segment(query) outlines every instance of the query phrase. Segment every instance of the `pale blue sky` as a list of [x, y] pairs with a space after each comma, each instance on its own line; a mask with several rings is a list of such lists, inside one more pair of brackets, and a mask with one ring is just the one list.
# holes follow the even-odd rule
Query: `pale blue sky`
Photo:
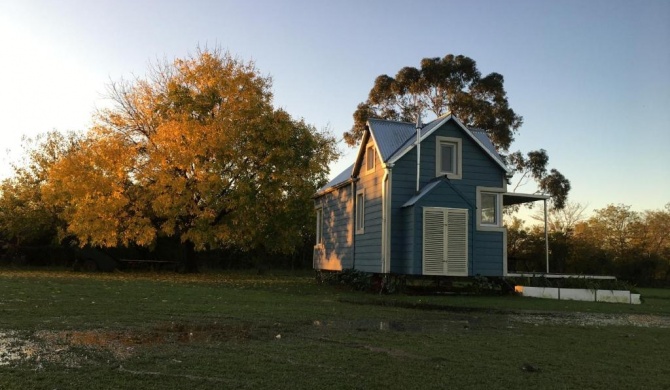
[[[9, 175], [6, 165], [17, 157], [21, 136], [31, 136], [51, 130], [85, 130], [109, 80], [143, 74], [150, 59], [182, 57], [198, 45], [223, 48], [245, 60], [253, 59], [262, 73], [273, 76], [275, 104], [321, 128], [329, 127], [338, 137], [351, 126], [355, 106], [366, 98], [376, 76], [386, 73], [393, 76], [402, 66], [418, 66], [421, 59], [461, 53], [475, 59], [482, 74], [495, 71], [504, 75], [510, 104], [526, 120], [511, 150], [547, 149], [551, 164], [572, 181], [571, 200], [590, 204], [590, 210], [612, 203], [630, 204], [635, 210], [658, 209], [670, 201], [670, 1], [320, 1], [56, 1], [4, 0], [0, 5], [0, 177]], [[333, 166], [333, 176], [349, 163], [354, 153], [342, 145], [346, 160]], [[534, 192], [528, 185], [520, 190]]]

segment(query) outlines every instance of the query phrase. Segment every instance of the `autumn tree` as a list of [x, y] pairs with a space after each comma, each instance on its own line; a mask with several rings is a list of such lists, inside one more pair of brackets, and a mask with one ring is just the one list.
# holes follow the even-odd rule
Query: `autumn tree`
[[467, 126], [484, 129], [500, 153], [507, 158], [508, 164], [523, 177], [529, 177], [536, 181], [540, 191], [551, 195], [554, 208], [563, 208], [570, 190], [570, 182], [557, 169], [547, 169], [549, 159], [545, 150], [534, 151], [524, 154], [519, 151], [509, 155], [508, 151], [524, 119], [509, 106], [504, 85], [503, 75], [494, 72], [482, 77], [473, 59], [461, 55], [455, 56], [450, 54], [442, 58], [423, 58], [420, 68], [404, 67], [393, 77], [381, 75], [376, 78], [367, 100], [359, 104], [354, 114], [354, 125], [344, 136], [345, 141], [352, 146], [360, 142], [367, 119], [373, 117], [410, 122], [416, 122], [417, 117], [429, 113], [440, 116], [448, 112], [452, 113]]
[[594, 210], [594, 215], [587, 221], [586, 228], [582, 229], [581, 234], [587, 236], [590, 240], [598, 245], [603, 249], [611, 253], [615, 259], [621, 259], [633, 248], [635, 235], [640, 219], [639, 213], [632, 210], [630, 206], [621, 204], [617, 205], [611, 204], [601, 209]]
[[44, 202], [41, 191], [43, 186], [47, 181], [49, 170], [55, 162], [71, 152], [78, 142], [79, 135], [75, 133], [62, 133], [53, 131], [32, 139], [24, 138], [23, 147], [23, 160], [12, 164], [14, 175], [0, 182], [0, 233], [13, 250], [25, 245], [47, 244], [56, 238], [57, 230], [62, 222], [58, 217], [58, 212], [50, 207]]
[[153, 66], [146, 78], [114, 83], [110, 86], [110, 98], [115, 105], [98, 113], [95, 125], [77, 152], [54, 166], [51, 180], [45, 191], [51, 201], [63, 207], [68, 232], [77, 236], [83, 244], [102, 246], [126, 245], [130, 243], [149, 246], [159, 236], [177, 237], [191, 250], [234, 246], [241, 249], [261, 248], [270, 252], [290, 252], [300, 241], [301, 226], [311, 223], [311, 195], [326, 179], [329, 162], [336, 158], [335, 139], [272, 105], [271, 78], [260, 75], [252, 63], [246, 63], [218, 50], [204, 49], [189, 57]]
[[645, 284], [654, 279], [668, 280], [670, 276], [670, 212], [670, 205], [666, 205], [663, 210], [650, 210], [639, 212], [632, 210], [630, 206], [622, 204], [610, 204], [603, 208], [594, 211], [594, 215], [586, 221], [578, 224], [575, 230], [575, 240], [578, 250], [575, 254], [576, 261], [583, 261], [589, 257], [584, 254], [597, 253], [602, 260], [611, 263], [611, 267], [619, 277]]
[[[559, 232], [568, 235], [572, 235], [577, 224], [585, 220], [584, 213], [588, 205], [583, 205], [577, 202], [567, 202], [564, 208], [560, 209], [550, 209], [547, 214], [547, 226], [550, 232]], [[545, 216], [543, 211], [539, 211], [531, 214], [532, 219], [539, 222], [544, 223]]]
[[649, 255], [656, 255], [665, 257], [670, 263], [670, 203], [667, 203], [662, 210], [647, 210], [641, 215], [645, 225], [639, 231], [639, 239], [640, 243], [646, 250]]

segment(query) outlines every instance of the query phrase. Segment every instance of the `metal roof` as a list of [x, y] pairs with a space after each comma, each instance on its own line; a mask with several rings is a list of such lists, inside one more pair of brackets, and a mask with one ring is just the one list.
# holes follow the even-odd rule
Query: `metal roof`
[[[414, 123], [393, 121], [371, 118], [368, 122], [369, 133], [376, 144], [380, 159], [385, 163], [394, 162], [405, 154], [415, 146], [416, 134], [416, 128]], [[484, 130], [466, 127], [455, 117], [451, 114], [446, 114], [424, 125], [420, 133], [421, 141], [444, 123], [453, 119], [463, 130], [472, 139], [504, 169], [509, 172], [505, 162], [498, 153]], [[333, 178], [333, 179], [324, 186], [319, 189], [317, 193], [321, 193], [330, 188], [335, 187], [349, 180], [353, 172], [355, 163]], [[362, 158], [365, 146], [362, 145], [357, 157], [357, 161]], [[363, 138], [365, 143], [367, 135]]]
[[488, 149], [492, 156], [498, 159], [501, 163], [506, 164], [502, 157], [498, 153], [495, 147], [492, 143], [485, 130], [477, 128], [467, 127], [470, 131], [485, 148]]
[[350, 179], [353, 167], [353, 164], [352, 164], [332, 179], [318, 190], [317, 193], [320, 193], [329, 188], [334, 187], [347, 181]]
[[378, 149], [381, 160], [385, 162], [388, 161], [389, 157], [408, 141], [414, 139], [416, 132], [415, 125], [411, 123], [390, 121], [377, 119], [369, 119], [368, 123], [370, 131]]
[[[415, 143], [416, 137], [416, 129], [415, 124], [407, 123], [403, 122], [403, 124], [407, 126], [406, 130], [408, 134], [405, 140], [399, 146], [395, 148], [393, 154], [389, 155], [387, 159], [384, 160], [385, 162], [398, 159], [397, 158], [413, 148]], [[422, 140], [441, 122], [442, 116], [424, 125], [421, 129], [420, 136]], [[411, 127], [411, 134], [410, 131], [410, 125]]]

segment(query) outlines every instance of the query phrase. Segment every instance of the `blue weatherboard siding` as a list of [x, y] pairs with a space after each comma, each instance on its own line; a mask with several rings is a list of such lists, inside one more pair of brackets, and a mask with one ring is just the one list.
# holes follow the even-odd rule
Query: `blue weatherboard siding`
[[[415, 255], [415, 261], [412, 268], [419, 274], [422, 272], [422, 252], [423, 248], [422, 244], [423, 226], [423, 207], [446, 207], [458, 209], [468, 209], [468, 236], [472, 244], [472, 221], [473, 209], [469, 203], [445, 181], [428, 194], [422, 198], [413, 206], [415, 222], [413, 234], [416, 236]], [[470, 267], [469, 273], [472, 274], [471, 264], [472, 266], [472, 246], [468, 245], [468, 255]]]
[[416, 184], [416, 150], [413, 149], [397, 162], [392, 169], [391, 212], [392, 225], [391, 230], [391, 271], [395, 273], [408, 274], [414, 274], [413, 270], [409, 269], [408, 262], [410, 258], [415, 258], [412, 249], [415, 244], [416, 237], [408, 233], [414, 218], [407, 210], [402, 208], [402, 205], [415, 194]]
[[337, 270], [351, 268], [353, 264], [353, 202], [351, 194], [351, 186], [349, 185], [328, 193], [316, 199], [315, 204], [316, 207], [322, 207], [323, 213], [322, 236], [323, 240], [323, 244], [318, 261], [318, 269]]
[[[460, 127], [453, 121], [449, 121], [421, 142], [421, 188], [435, 177], [436, 159], [436, 136], [462, 138], [462, 179], [453, 181], [459, 189], [471, 191], [472, 201], [473, 205], [475, 201], [475, 189], [477, 186], [496, 187], [502, 187], [504, 184], [505, 176], [504, 172], [473, 140], [466, 136]], [[416, 155], [414, 155], [414, 164], [416, 164]]]
[[365, 192], [365, 200], [364, 211], [365, 213], [364, 234], [354, 234], [355, 244], [355, 268], [362, 271], [369, 272], [381, 272], [381, 254], [382, 220], [382, 183], [384, 172], [378, 153], [376, 153], [376, 161], [374, 171], [366, 172], [365, 156], [359, 175], [359, 179], [356, 184], [356, 191], [363, 189]]
[[501, 232], [477, 231], [474, 243], [474, 260], [472, 266], [472, 275], [495, 276], [502, 276], [504, 271], [501, 257], [503, 245], [504, 234]]
[[[391, 273], [422, 275], [423, 207], [442, 207], [468, 210], [468, 242], [469, 275], [499, 276], [504, 274], [503, 265], [504, 233], [500, 231], [479, 231], [476, 225], [476, 199], [477, 187], [505, 188], [506, 173], [497, 157], [492, 157], [485, 149], [490, 147], [490, 141], [483, 148], [477, 143], [453, 120], [448, 120], [421, 142], [420, 189], [436, 180], [413, 204], [403, 207], [407, 201], [416, 195], [416, 148], [411, 148], [389, 168], [391, 177], [391, 202], [390, 207], [391, 229]], [[320, 251], [315, 250], [315, 261], [318, 257], [323, 265], [339, 265], [342, 269], [355, 268], [362, 271], [378, 273], [382, 271], [382, 189], [385, 170], [378, 152], [374, 171], [367, 173], [365, 153], [359, 153], [359, 172], [355, 172], [354, 182], [330, 192], [325, 187], [315, 200], [324, 210], [324, 244]], [[462, 179], [436, 178], [436, 137], [461, 138]], [[370, 121], [378, 141], [382, 146], [382, 155], [388, 158], [406, 150], [413, 140], [409, 138], [401, 144], [401, 138], [409, 134], [406, 123], [379, 121]], [[357, 190], [365, 189], [365, 221], [364, 234], [354, 234], [354, 200]], [[434, 128], [439, 120], [424, 127], [422, 134], [428, 134], [427, 129]], [[363, 142], [374, 142], [367, 132]], [[481, 141], [486, 136], [482, 133], [474, 135]], [[342, 178], [348, 177], [345, 171]]]
[[[449, 180], [436, 186], [434, 190], [424, 196], [413, 206], [398, 210], [406, 201], [416, 194], [416, 147], [396, 162], [393, 168], [392, 193], [392, 248], [391, 271], [406, 274], [422, 274], [423, 207], [443, 207], [468, 209], [468, 235], [470, 243], [468, 247], [469, 273], [494, 276], [502, 275], [503, 233], [478, 231], [475, 226], [476, 216], [476, 190], [478, 186], [499, 188], [504, 186], [506, 178], [505, 173], [473, 140], [468, 137], [454, 121], [449, 121], [421, 142], [421, 158], [420, 185], [421, 189], [436, 178], [436, 136], [460, 138], [462, 142], [462, 178]], [[408, 248], [403, 246], [410, 241], [414, 244]]]

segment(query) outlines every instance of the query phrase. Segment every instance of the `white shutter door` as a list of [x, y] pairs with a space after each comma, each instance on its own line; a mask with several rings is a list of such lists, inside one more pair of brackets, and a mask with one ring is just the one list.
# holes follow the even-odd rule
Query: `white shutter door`
[[444, 275], [445, 247], [445, 214], [442, 209], [438, 209], [424, 208], [423, 213], [423, 274], [428, 275]]
[[454, 276], [468, 276], [468, 254], [467, 250], [468, 246], [467, 225], [467, 221], [468, 217], [466, 209], [446, 209], [447, 219], [446, 258], [447, 267], [446, 274]]

